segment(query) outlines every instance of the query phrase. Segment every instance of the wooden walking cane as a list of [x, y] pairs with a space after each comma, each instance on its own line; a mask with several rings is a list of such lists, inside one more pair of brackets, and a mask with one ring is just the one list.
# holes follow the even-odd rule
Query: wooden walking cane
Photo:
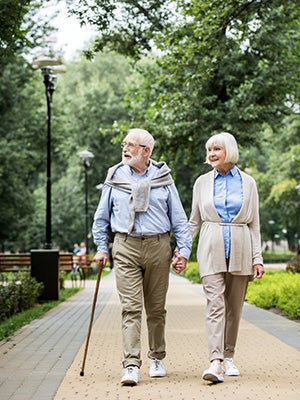
[[104, 267], [104, 263], [102, 262], [103, 263], [99, 265], [98, 270], [98, 274], [96, 284], [93, 301], [90, 319], [88, 331], [85, 348], [81, 371], [79, 376], [84, 376], [84, 370], [87, 354], [90, 337], [93, 323], [95, 309], [98, 295], [99, 287], [102, 271]]

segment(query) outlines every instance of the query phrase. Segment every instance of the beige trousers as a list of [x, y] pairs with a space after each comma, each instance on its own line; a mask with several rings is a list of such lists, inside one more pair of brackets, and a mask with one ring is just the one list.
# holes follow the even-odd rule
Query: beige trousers
[[246, 293], [249, 280], [249, 276], [243, 276], [235, 275], [228, 272], [224, 273], [220, 273], [203, 277], [202, 280], [204, 292], [207, 300], [206, 317], [206, 327], [210, 361], [217, 359], [223, 359], [227, 357], [233, 357], [235, 349], [242, 309]]
[[164, 234], [145, 237], [134, 237], [123, 234], [117, 233], [114, 240], [113, 249], [114, 266], [116, 277], [116, 283], [119, 296], [122, 307], [122, 327], [123, 349], [123, 366], [134, 365], [140, 367], [141, 363], [141, 322], [143, 303], [145, 308], [148, 330], [149, 358], [163, 359], [166, 355], [165, 330], [166, 310], [165, 308], [167, 289], [168, 291], [171, 256], [170, 238], [168, 233]]

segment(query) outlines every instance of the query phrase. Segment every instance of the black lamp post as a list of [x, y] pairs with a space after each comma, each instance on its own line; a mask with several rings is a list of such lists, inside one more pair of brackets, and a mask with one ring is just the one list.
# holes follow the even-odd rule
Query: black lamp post
[[41, 70], [45, 87], [45, 92], [47, 104], [47, 166], [46, 189], [46, 240], [44, 245], [45, 249], [52, 249], [52, 227], [51, 220], [52, 222], [51, 193], [51, 110], [52, 96], [55, 89], [56, 81], [56, 76], [51, 73], [51, 69], [48, 67], [42, 67]]
[[83, 160], [84, 169], [85, 177], [85, 237], [86, 253], [89, 254], [89, 219], [88, 200], [88, 177], [87, 173], [88, 169], [90, 166], [90, 161], [94, 156], [94, 154], [87, 150], [83, 150], [85, 151], [78, 152], [79, 157]]
[[51, 110], [52, 100], [53, 94], [56, 88], [56, 84], [57, 78], [56, 74], [59, 73], [65, 72], [65, 70], [61, 64], [57, 59], [43, 56], [34, 61], [33, 65], [40, 68], [43, 80], [45, 87], [45, 91], [47, 106], [47, 165], [46, 188], [46, 239], [44, 247], [46, 249], [52, 249], [52, 226], [51, 222], [52, 218], [51, 209]]
[[59, 253], [57, 249], [52, 249], [51, 218], [51, 111], [52, 97], [56, 87], [56, 73], [66, 72], [62, 67], [55, 67], [61, 64], [58, 60], [42, 56], [33, 62], [33, 66], [40, 68], [44, 83], [47, 105], [47, 167], [46, 190], [46, 239], [44, 249], [31, 249], [31, 276], [35, 278], [38, 282], [42, 282], [44, 286], [44, 290], [40, 298], [44, 300], [57, 300], [59, 297]]

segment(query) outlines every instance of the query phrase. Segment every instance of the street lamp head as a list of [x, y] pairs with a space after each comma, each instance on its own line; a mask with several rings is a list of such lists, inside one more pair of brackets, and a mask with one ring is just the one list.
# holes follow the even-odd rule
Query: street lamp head
[[59, 73], [64, 73], [66, 70], [65, 66], [61, 64], [61, 61], [55, 58], [51, 58], [46, 56], [39, 56], [36, 60], [31, 63], [36, 68], [40, 68], [47, 95], [49, 95], [50, 102], [52, 99], [52, 95], [56, 88], [57, 77], [55, 76]]
[[41, 55], [37, 57], [37, 59], [32, 62], [32, 65], [35, 67], [40, 68], [44, 67], [57, 66], [62, 64], [62, 63], [59, 59], [52, 57], [48, 57], [44, 55]]
[[94, 154], [91, 152], [87, 150], [83, 150], [83, 151], [78, 152], [78, 156], [84, 160], [88, 160], [92, 158], [94, 158]]
[[91, 152], [87, 150], [83, 150], [83, 151], [77, 153], [78, 155], [83, 161], [85, 167], [88, 168], [90, 165], [89, 161], [93, 158], [94, 158], [94, 154]]
[[57, 78], [55, 74], [53, 73], [53, 69], [49, 67], [43, 67], [41, 68], [41, 72], [43, 79], [43, 81], [45, 85], [46, 91], [50, 93], [51, 99], [54, 92], [56, 88]]

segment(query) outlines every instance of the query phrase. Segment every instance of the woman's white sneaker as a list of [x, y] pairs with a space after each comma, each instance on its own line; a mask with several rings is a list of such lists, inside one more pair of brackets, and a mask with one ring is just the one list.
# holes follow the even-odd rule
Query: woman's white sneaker
[[240, 374], [239, 370], [238, 369], [234, 363], [232, 358], [225, 358], [223, 362], [223, 369], [226, 376], [239, 376]]
[[221, 365], [219, 362], [215, 362], [213, 361], [208, 369], [203, 372], [202, 377], [205, 380], [212, 381], [210, 382], [216, 383], [223, 382], [224, 380], [223, 373], [222, 375]]

